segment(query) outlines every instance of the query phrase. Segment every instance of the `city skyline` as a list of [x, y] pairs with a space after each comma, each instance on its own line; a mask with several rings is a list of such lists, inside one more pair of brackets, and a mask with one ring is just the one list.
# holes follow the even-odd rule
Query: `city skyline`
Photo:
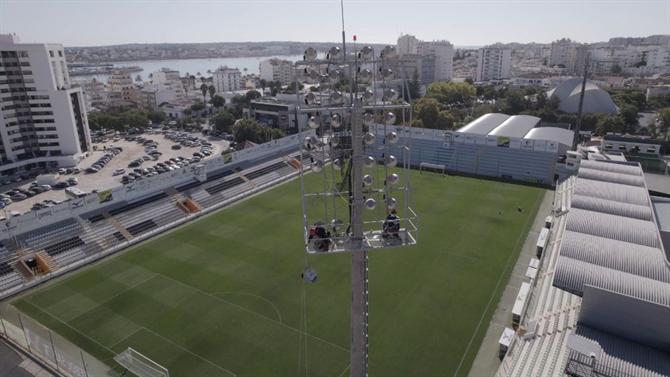
[[[136, 3], [125, 1], [56, 1], [52, 2], [11, 0], [0, 3], [0, 33], [16, 33], [23, 42], [55, 42], [74, 47], [111, 45], [133, 43], [187, 43], [279, 41], [318, 42], [339, 41], [341, 26], [339, 0], [328, 0], [311, 2], [297, 1], [200, 1], [187, 3], [172, 1], [144, 1]], [[393, 43], [400, 34], [412, 34], [424, 40], [447, 39], [457, 46], [482, 46], [497, 42], [546, 43], [564, 37], [587, 43], [605, 41], [613, 37], [637, 37], [668, 33], [670, 29], [670, 0], [624, 1], [489, 1], [420, 1], [409, 3], [397, 1], [386, 2], [367, 0], [363, 1], [345, 1], [345, 27], [349, 40], [354, 33], [362, 43]], [[23, 17], [29, 13], [33, 22], [26, 23]], [[597, 18], [608, 22], [594, 22]]]

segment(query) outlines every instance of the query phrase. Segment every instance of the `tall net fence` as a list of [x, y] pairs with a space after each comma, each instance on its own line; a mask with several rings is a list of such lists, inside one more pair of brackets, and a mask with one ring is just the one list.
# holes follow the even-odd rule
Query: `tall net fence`
[[119, 366], [113, 366], [113, 360], [110, 358], [110, 365], [106, 364], [59, 335], [19, 311], [11, 305], [4, 305], [0, 310], [0, 336], [38, 359], [45, 364], [64, 375], [76, 377], [88, 377], [101, 376], [112, 377], [124, 375], [124, 369]]

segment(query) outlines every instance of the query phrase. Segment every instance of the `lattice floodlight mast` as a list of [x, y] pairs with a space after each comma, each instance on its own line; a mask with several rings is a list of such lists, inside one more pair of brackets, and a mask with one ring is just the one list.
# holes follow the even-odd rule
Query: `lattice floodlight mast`
[[[296, 63], [296, 89], [299, 106], [296, 107], [296, 120], [307, 117], [307, 125], [299, 130], [304, 138], [301, 150], [301, 187], [305, 244], [306, 252], [312, 254], [346, 252], [352, 253], [352, 298], [351, 375], [358, 377], [367, 375], [368, 350], [367, 333], [368, 306], [367, 267], [367, 251], [416, 244], [416, 213], [412, 210], [410, 181], [411, 107], [403, 98], [409, 98], [406, 76], [395, 77], [394, 68], [399, 66], [394, 46], [387, 46], [377, 54], [372, 47], [366, 46], [347, 54], [335, 46], [320, 58], [316, 50], [309, 48], [305, 51], [304, 60]], [[304, 94], [298, 93], [299, 81], [318, 85], [318, 91], [309, 90]], [[318, 175], [317, 179], [305, 180], [308, 172]]]

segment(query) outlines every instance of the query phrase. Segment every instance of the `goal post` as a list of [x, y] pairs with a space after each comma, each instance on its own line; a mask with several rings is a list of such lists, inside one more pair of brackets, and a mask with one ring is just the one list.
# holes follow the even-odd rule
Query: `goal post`
[[123, 367], [139, 377], [169, 377], [168, 369], [155, 362], [146, 356], [130, 347], [113, 358], [114, 360]]
[[420, 173], [424, 170], [439, 172], [441, 172], [444, 176], [446, 173], [446, 165], [442, 164], [434, 164], [425, 162], [421, 162], [419, 166], [420, 168]]

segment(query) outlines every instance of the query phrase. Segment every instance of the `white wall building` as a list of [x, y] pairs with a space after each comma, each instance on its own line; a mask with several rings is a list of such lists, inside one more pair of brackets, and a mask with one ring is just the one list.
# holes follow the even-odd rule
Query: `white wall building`
[[172, 70], [168, 68], [161, 68], [160, 70], [152, 73], [152, 82], [155, 84], [161, 84], [179, 82], [181, 81], [180, 72], [175, 70]]
[[215, 87], [217, 92], [230, 92], [240, 90], [242, 87], [242, 75], [238, 68], [220, 67], [213, 74], [213, 83]]
[[293, 63], [287, 60], [273, 58], [273, 59], [266, 60], [259, 62], [260, 78], [267, 81], [278, 81], [284, 84], [288, 84], [294, 80], [293, 71]]
[[81, 88], [71, 88], [63, 47], [59, 44], [20, 44], [14, 35], [0, 35], [0, 175], [11, 175], [26, 169], [60, 166], [73, 166], [81, 155], [90, 149], [91, 142], [84, 96]]
[[563, 39], [552, 42], [551, 46], [551, 50], [548, 62], [548, 66], [561, 66], [565, 68], [568, 73], [575, 74], [582, 72], [583, 67], [586, 56], [586, 46], [573, 41], [569, 39]]
[[447, 81], [452, 79], [453, 73], [453, 58], [454, 52], [453, 45], [449, 42], [445, 40], [440, 41], [420, 42], [417, 48], [418, 54], [423, 56], [434, 57], [434, 74], [433, 81]]
[[418, 46], [420, 42], [415, 36], [406, 34], [400, 36], [397, 41], [396, 49], [399, 56], [408, 55], [417, 54]]
[[511, 49], [499, 47], [492, 46], [479, 49], [476, 76], [476, 81], [481, 82], [495, 80], [500, 80], [510, 78], [511, 62]]

